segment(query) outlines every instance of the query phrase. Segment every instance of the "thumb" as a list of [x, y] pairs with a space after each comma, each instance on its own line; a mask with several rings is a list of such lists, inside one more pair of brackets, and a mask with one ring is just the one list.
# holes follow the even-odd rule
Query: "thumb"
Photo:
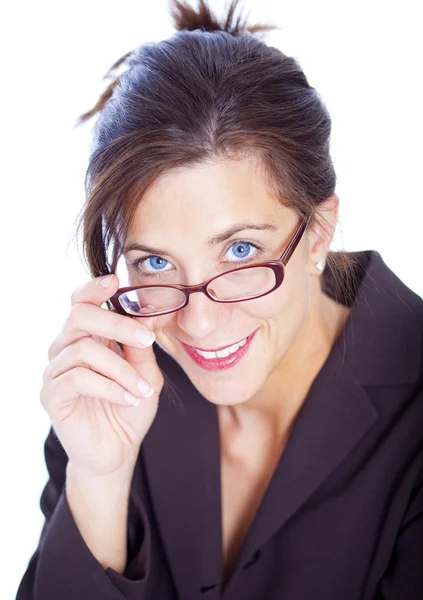
[[[123, 344], [124, 357], [135, 369], [142, 379], [149, 383], [156, 393], [160, 393], [163, 382], [163, 376], [158, 366], [152, 344], [146, 348], [138, 348]], [[134, 317], [135, 320], [150, 330], [154, 332], [154, 328], [156, 317]], [[154, 306], [149, 305], [143, 308], [141, 312], [146, 313], [156, 310]]]

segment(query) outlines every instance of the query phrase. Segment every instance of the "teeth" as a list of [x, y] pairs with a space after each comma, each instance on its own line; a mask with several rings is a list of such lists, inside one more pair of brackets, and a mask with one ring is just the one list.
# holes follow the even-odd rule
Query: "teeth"
[[237, 344], [235, 344], [222, 350], [215, 352], [205, 352], [195, 349], [197, 353], [207, 359], [224, 358], [237, 351], [241, 347], [245, 345], [247, 341], [247, 337], [244, 340]]

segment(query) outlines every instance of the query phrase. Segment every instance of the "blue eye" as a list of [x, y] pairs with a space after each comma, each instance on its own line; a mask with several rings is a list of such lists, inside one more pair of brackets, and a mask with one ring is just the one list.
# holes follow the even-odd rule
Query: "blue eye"
[[[136, 260], [130, 267], [136, 269], [138, 273], [144, 276], [154, 276], [164, 272], [169, 275], [172, 270], [172, 264], [162, 257], [153, 255]], [[225, 257], [231, 250], [232, 256], [229, 260], [229, 262], [236, 263], [248, 263], [256, 260], [263, 253], [265, 249], [254, 243], [243, 241], [237, 241], [232, 244], [227, 251]]]
[[158, 256], [150, 256], [142, 261], [143, 265], [146, 269], [148, 271], [148, 267], [152, 268], [149, 272], [158, 272], [163, 271], [166, 266], [168, 263], [168, 261]]
[[233, 251], [233, 256], [236, 261], [242, 260], [246, 258], [252, 258], [256, 253], [251, 254], [251, 249], [254, 248], [255, 250], [259, 250], [257, 246], [251, 243], [247, 242], [235, 242], [227, 251]]

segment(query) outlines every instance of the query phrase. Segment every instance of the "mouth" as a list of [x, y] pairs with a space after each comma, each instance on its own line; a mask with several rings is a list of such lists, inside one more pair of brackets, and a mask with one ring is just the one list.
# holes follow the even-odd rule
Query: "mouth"
[[218, 371], [227, 369], [236, 365], [247, 353], [251, 345], [253, 339], [258, 330], [255, 330], [252, 334], [234, 344], [213, 350], [204, 350], [193, 347], [181, 342], [182, 347], [197, 365], [208, 371]]

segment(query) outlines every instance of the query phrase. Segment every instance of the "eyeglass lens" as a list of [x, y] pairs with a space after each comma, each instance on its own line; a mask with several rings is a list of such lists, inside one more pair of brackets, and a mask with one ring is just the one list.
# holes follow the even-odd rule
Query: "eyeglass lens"
[[[276, 284], [276, 278], [273, 269], [269, 267], [252, 267], [220, 275], [211, 282], [207, 289], [211, 296], [217, 300], [232, 301], [250, 299], [261, 296], [274, 288]], [[133, 290], [120, 295], [119, 300], [123, 308], [130, 314], [135, 315], [141, 313], [146, 306], [153, 305], [157, 312], [177, 309], [185, 305], [185, 294], [180, 290], [162, 285], [158, 287], [152, 286]]]

